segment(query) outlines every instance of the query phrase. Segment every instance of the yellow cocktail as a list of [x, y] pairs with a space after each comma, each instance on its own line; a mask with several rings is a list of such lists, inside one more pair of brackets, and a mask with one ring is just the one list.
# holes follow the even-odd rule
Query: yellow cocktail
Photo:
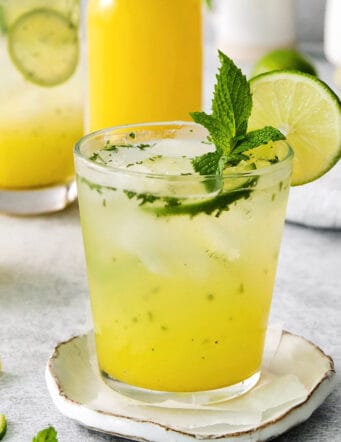
[[87, 22], [88, 54], [88, 86], [89, 106], [87, 127], [90, 131], [116, 125], [152, 121], [187, 120], [189, 109], [201, 109], [201, 83], [202, 61], [201, 28], [201, 0], [174, 0], [170, 1], [150, 0], [110, 0], [105, 2], [98, 0], [90, 0], [88, 5]]
[[0, 0], [0, 52], [1, 56], [0, 91], [0, 191], [3, 195], [0, 206], [0, 211], [25, 214], [61, 209], [75, 197], [75, 191], [72, 196], [67, 192], [74, 178], [72, 150], [74, 144], [83, 132], [82, 85], [79, 57], [79, 27], [80, 5], [78, 0], [52, 2], [45, 0]]
[[232, 168], [220, 179], [195, 175], [190, 160], [211, 148], [203, 142], [206, 133], [196, 125], [183, 123], [102, 131], [83, 139], [76, 150], [76, 162], [81, 216], [99, 366], [106, 377], [143, 389], [171, 392], [194, 392], [217, 389], [242, 383], [248, 388], [258, 379], [289, 187], [291, 168], [291, 154], [285, 142], [277, 143], [274, 154], [279, 162], [275, 164], [264, 160], [250, 164], [248, 173]]

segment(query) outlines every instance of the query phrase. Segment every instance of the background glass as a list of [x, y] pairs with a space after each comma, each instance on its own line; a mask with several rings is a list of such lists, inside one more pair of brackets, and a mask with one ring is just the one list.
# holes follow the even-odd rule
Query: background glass
[[79, 33], [80, 5], [79, 0], [0, 0], [0, 56], [1, 62], [0, 81], [0, 212], [16, 214], [30, 214], [53, 211], [62, 209], [76, 197], [72, 151], [74, 143], [83, 133], [82, 90]]

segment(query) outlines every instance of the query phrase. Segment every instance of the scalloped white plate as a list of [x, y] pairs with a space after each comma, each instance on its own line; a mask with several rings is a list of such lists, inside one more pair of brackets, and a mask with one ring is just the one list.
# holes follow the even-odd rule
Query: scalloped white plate
[[195, 440], [229, 442], [258, 442], [272, 439], [309, 418], [315, 409], [320, 406], [333, 389], [335, 377], [333, 360], [314, 344], [298, 336], [284, 332], [276, 352], [265, 368], [259, 385], [243, 397], [211, 407], [205, 406], [178, 405], [170, 404], [152, 406], [131, 400], [112, 391], [101, 379], [95, 367], [93, 351], [90, 344], [92, 334], [78, 336], [57, 345], [47, 364], [46, 379], [48, 390], [56, 406], [62, 414], [89, 428], [102, 432], [138, 441], [149, 442], [186, 442]]

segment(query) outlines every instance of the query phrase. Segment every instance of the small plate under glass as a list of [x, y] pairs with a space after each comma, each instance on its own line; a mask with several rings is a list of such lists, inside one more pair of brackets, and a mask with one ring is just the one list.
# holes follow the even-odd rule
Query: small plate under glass
[[234, 441], [257, 442], [269, 440], [281, 434], [309, 418], [315, 409], [320, 406], [333, 389], [335, 381], [334, 361], [319, 348], [305, 339], [287, 332], [283, 332], [274, 351], [264, 361], [261, 378], [257, 386], [243, 396], [228, 401], [211, 404], [166, 400], [162, 402], [150, 403], [132, 399], [116, 392], [103, 382], [97, 367], [92, 334], [77, 336], [56, 346], [46, 368], [46, 381], [49, 392], [56, 406], [62, 414], [91, 429], [133, 440], [148, 442], [187, 442], [199, 439], [204, 442], [215, 440], [230, 442]]

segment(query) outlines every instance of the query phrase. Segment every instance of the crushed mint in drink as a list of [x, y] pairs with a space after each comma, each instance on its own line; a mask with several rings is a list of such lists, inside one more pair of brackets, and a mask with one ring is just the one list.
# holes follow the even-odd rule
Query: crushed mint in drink
[[148, 144], [143, 144], [139, 143], [122, 145], [107, 145], [97, 151], [93, 152], [89, 158], [96, 163], [108, 166], [137, 172], [167, 175], [186, 175], [197, 174], [193, 168], [192, 159], [207, 152], [214, 151], [214, 147], [211, 145], [204, 144], [196, 140], [185, 140], [164, 139]]

